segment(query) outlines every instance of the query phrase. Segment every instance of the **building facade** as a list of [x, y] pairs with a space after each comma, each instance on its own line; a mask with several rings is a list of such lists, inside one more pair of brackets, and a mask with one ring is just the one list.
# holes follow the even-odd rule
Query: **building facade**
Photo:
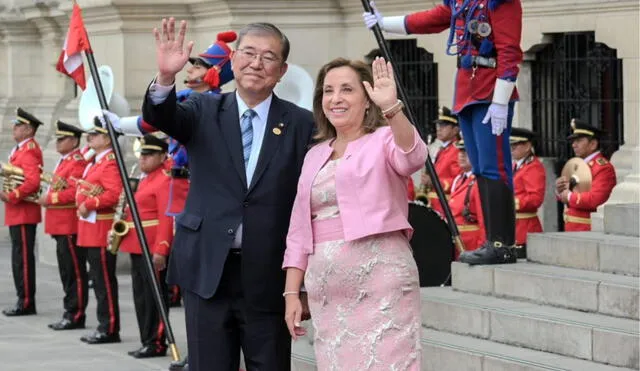
[[[549, 171], [553, 173], [571, 154], [565, 139], [571, 117], [580, 117], [603, 127], [611, 133], [606, 143], [617, 171], [618, 183], [608, 203], [640, 202], [639, 138], [640, 134], [640, 6], [637, 0], [602, 1], [598, 0], [522, 0], [524, 9], [522, 47], [526, 56], [517, 82], [521, 97], [514, 125], [536, 129], [541, 133], [540, 154], [549, 158]], [[280, 26], [290, 39], [292, 46], [289, 62], [301, 66], [314, 78], [319, 67], [330, 59], [341, 56], [362, 59], [375, 53], [377, 45], [372, 33], [364, 28], [361, 16], [363, 10], [359, 1], [335, 0], [242, 0], [78, 0], [98, 65], [108, 64], [114, 72], [115, 91], [127, 100], [134, 114], [138, 113], [146, 87], [155, 74], [155, 56], [152, 29], [159, 26], [162, 18], [170, 16], [188, 21], [189, 27], [187, 38], [195, 42], [194, 53], [205, 49], [218, 32], [230, 29], [237, 30], [252, 21], [268, 21]], [[0, 6], [0, 151], [6, 154], [13, 145], [10, 123], [18, 105], [33, 113], [48, 125], [40, 129], [37, 138], [45, 150], [45, 169], [50, 169], [55, 163], [53, 125], [57, 119], [77, 125], [80, 92], [70, 79], [57, 72], [55, 66], [65, 38], [72, 2], [55, 0], [4, 0]], [[413, 36], [389, 36], [394, 55], [406, 62], [399, 68], [412, 98], [412, 105], [420, 122], [432, 121], [438, 105], [451, 105], [456, 60], [445, 53], [447, 31], [437, 35]], [[435, 5], [441, 1], [379, 0], [376, 4], [385, 15], [403, 14]], [[545, 226], [553, 226], [556, 213], [552, 209], [544, 214]], [[556, 175], [549, 175], [551, 184]]]

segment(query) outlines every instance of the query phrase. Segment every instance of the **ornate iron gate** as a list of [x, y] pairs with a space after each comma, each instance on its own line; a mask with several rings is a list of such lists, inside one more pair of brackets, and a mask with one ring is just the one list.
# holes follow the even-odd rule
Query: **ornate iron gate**
[[[435, 136], [435, 126], [432, 121], [437, 118], [438, 110], [438, 71], [437, 64], [433, 60], [433, 55], [423, 48], [417, 46], [417, 39], [396, 39], [387, 41], [389, 48], [395, 63], [395, 71], [403, 85], [407, 94], [410, 106], [419, 126], [424, 129], [423, 133]], [[369, 62], [381, 54], [380, 49], [375, 49], [368, 53], [365, 57]]]
[[623, 144], [623, 97], [622, 60], [617, 58], [617, 52], [604, 44], [595, 41], [595, 34], [590, 32], [551, 34], [552, 42], [536, 53], [536, 57], [532, 64], [532, 127], [540, 135], [539, 152], [541, 156], [557, 158], [560, 167], [569, 158], [574, 155], [566, 138], [570, 130], [570, 122], [572, 118], [580, 118], [607, 132], [607, 136], [601, 140], [601, 147], [608, 157]]

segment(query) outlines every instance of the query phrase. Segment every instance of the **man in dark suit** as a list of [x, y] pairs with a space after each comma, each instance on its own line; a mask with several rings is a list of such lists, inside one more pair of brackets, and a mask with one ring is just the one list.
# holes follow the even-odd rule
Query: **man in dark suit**
[[240, 31], [236, 52], [232, 55], [232, 65], [237, 87], [236, 92], [219, 95], [195, 94], [183, 103], [176, 103], [175, 76], [187, 62], [194, 43], [183, 44], [187, 23], [182, 21], [178, 35], [175, 34], [175, 20], [163, 20], [161, 30], [155, 30], [158, 74], [148, 89], [142, 110], [144, 120], [184, 144], [188, 150], [191, 169], [191, 185], [184, 212], [176, 218], [176, 236], [168, 271], [168, 283], [179, 285], [184, 291], [190, 371], [238, 370], [240, 349], [244, 354], [247, 371], [285, 371], [290, 369], [291, 340], [284, 322], [284, 302], [282, 297], [285, 275], [281, 268], [291, 210], [304, 157], [312, 139], [313, 118], [310, 112], [275, 96], [272, 91], [287, 69], [289, 41], [276, 26], [265, 23], [250, 24]]

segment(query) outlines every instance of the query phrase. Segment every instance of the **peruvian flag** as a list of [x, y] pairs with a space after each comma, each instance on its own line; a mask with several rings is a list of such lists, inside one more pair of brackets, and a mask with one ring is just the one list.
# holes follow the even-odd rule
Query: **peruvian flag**
[[73, 9], [68, 29], [63, 48], [56, 66], [56, 70], [72, 78], [81, 89], [85, 91], [86, 85], [82, 55], [82, 51], [90, 51], [90, 45], [82, 17], [80, 7], [74, 2]]

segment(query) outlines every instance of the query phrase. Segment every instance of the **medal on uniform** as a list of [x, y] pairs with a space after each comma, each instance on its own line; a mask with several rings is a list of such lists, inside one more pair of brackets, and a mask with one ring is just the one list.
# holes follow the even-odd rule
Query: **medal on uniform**
[[476, 19], [469, 21], [467, 24], [467, 31], [472, 34], [474, 34], [478, 33], [478, 29], [479, 23]]
[[482, 22], [478, 24], [477, 31], [478, 35], [482, 37], [487, 37], [491, 34], [492, 30], [492, 29], [491, 25], [487, 22]]

